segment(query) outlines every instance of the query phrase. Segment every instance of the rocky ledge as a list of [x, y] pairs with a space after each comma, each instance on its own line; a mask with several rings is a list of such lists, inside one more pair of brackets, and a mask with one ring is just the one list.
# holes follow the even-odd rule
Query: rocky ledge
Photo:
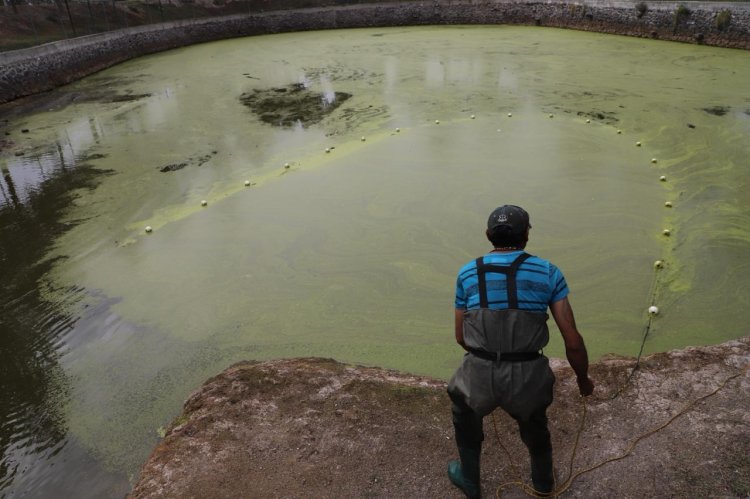
[[[207, 382], [188, 399], [183, 410], [147, 461], [131, 494], [132, 498], [161, 497], [366, 497], [409, 498], [462, 497], [448, 482], [445, 465], [455, 454], [449, 406], [444, 381], [375, 368], [349, 365], [326, 359], [304, 358], [235, 364]], [[572, 372], [562, 360], [552, 360], [557, 380], [555, 400], [549, 411], [558, 480], [568, 497], [748, 497], [750, 491], [750, 336], [719, 345], [673, 351], [644, 357], [632, 377], [635, 358], [608, 357], [590, 367], [597, 389], [585, 404], [578, 396]], [[499, 412], [485, 419], [482, 479], [483, 494], [491, 498], [507, 481], [528, 480], [528, 460], [512, 419]], [[510, 485], [502, 491], [505, 497], [524, 497], [522, 490]], [[576, 446], [582, 417], [584, 426]]]

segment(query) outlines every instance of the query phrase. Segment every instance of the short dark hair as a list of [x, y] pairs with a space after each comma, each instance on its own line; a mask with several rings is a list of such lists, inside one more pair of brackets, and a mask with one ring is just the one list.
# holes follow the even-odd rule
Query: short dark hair
[[526, 241], [526, 232], [520, 233], [514, 232], [510, 226], [498, 226], [487, 230], [487, 236], [494, 247], [522, 247]]

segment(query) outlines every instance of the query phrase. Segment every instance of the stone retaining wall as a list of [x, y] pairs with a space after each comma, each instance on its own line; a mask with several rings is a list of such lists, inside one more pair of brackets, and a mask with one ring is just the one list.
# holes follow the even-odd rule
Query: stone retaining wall
[[[687, 15], [677, 16], [677, 4], [662, 2], [648, 5], [646, 10], [640, 17], [634, 3], [597, 1], [563, 3], [526, 0], [441, 1], [372, 4], [292, 10], [237, 15], [143, 26], [76, 38], [0, 54], [0, 103], [49, 90], [129, 59], [147, 54], [192, 44], [234, 37], [320, 29], [424, 25], [475, 24], [510, 24], [548, 26], [746, 49], [750, 49], [750, 5], [743, 3], [727, 5], [706, 3], [685, 2], [691, 12]], [[731, 22], [721, 30], [717, 27], [717, 17], [723, 9], [731, 9]]]

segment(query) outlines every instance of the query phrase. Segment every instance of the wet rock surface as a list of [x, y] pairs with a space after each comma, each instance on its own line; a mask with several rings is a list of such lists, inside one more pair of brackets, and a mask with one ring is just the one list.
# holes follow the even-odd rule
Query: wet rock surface
[[304, 126], [308, 126], [318, 123], [335, 110], [352, 95], [345, 92], [332, 92], [330, 95], [312, 91], [302, 84], [293, 84], [283, 87], [277, 87], [266, 89], [255, 89], [240, 96], [240, 101], [257, 115], [260, 120], [271, 125], [283, 127], [292, 127], [299, 123]]
[[[238, 363], [208, 381], [186, 401], [183, 413], [175, 420], [144, 466], [130, 497], [464, 497], [447, 482], [446, 463], [456, 454], [445, 381], [374, 368], [348, 365], [325, 359], [306, 358]], [[746, 497], [750, 492], [750, 373], [750, 336], [719, 345], [660, 353], [641, 360], [639, 368], [629, 381], [636, 359], [611, 356], [591, 366], [591, 375], [598, 386], [590, 399], [573, 466], [574, 473], [601, 465], [576, 477], [565, 493], [569, 497]], [[494, 496], [498, 485], [519, 478], [528, 482], [528, 458], [513, 421], [500, 411], [486, 418], [482, 468], [483, 495]], [[555, 401], [548, 411], [555, 455], [558, 484], [566, 480], [583, 407], [572, 372], [564, 360], [551, 360], [557, 378]], [[637, 443], [629, 456], [602, 465], [607, 460], [625, 454], [637, 437], [670, 423]], [[518, 489], [503, 490], [503, 497], [525, 497]], [[499, 444], [503, 442], [514, 463]]]

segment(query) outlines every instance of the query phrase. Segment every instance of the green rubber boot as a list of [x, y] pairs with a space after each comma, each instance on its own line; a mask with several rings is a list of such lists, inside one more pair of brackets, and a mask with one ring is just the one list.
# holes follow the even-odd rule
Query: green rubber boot
[[468, 498], [481, 498], [480, 477], [480, 466], [481, 444], [479, 448], [458, 447], [460, 460], [453, 460], [448, 463], [448, 475], [451, 482], [457, 487], [462, 490]]

